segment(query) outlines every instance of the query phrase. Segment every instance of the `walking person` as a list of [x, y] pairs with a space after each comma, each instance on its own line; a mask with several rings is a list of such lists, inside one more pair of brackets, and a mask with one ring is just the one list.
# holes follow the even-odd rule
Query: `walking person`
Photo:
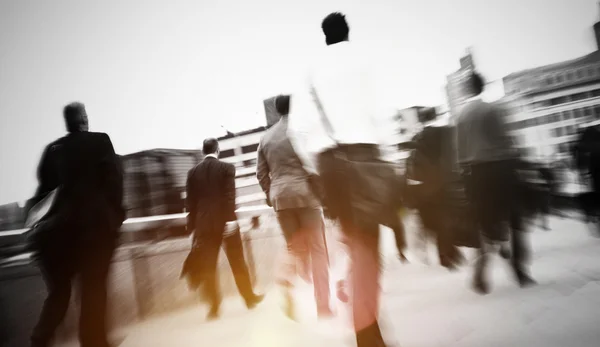
[[440, 265], [450, 270], [455, 270], [462, 261], [462, 255], [454, 243], [451, 221], [451, 201], [450, 196], [451, 184], [454, 176], [449, 163], [449, 154], [446, 150], [451, 143], [449, 134], [451, 130], [447, 124], [439, 120], [435, 109], [429, 108], [420, 112], [419, 120], [424, 126], [421, 132], [413, 138], [410, 165], [407, 171], [412, 182], [407, 187], [407, 193], [419, 215], [426, 235], [430, 233], [435, 237]]
[[473, 208], [480, 232], [481, 244], [473, 281], [473, 287], [477, 293], [485, 294], [490, 291], [490, 286], [485, 274], [491, 252], [497, 250], [499, 245], [511, 240], [511, 264], [517, 281], [522, 287], [534, 284], [525, 264], [529, 251], [524, 239], [523, 209], [517, 196], [522, 184], [517, 174], [518, 154], [514, 147], [503, 118], [502, 110], [498, 106], [482, 101], [480, 96], [484, 89], [483, 79], [478, 73], [473, 72], [467, 82], [474, 95], [461, 111], [457, 121], [457, 147], [459, 164], [464, 170], [467, 191]]
[[63, 112], [68, 134], [47, 146], [44, 152], [38, 168], [39, 185], [34, 198], [30, 200], [27, 211], [55, 190], [56, 194], [51, 209], [34, 229], [35, 233], [31, 236], [32, 246], [36, 253], [36, 259], [48, 289], [48, 295], [31, 339], [34, 347], [50, 346], [56, 330], [64, 318], [70, 302], [73, 279], [78, 277], [81, 302], [79, 329], [79, 338], [82, 347], [108, 347], [106, 322], [107, 300], [107, 279], [113, 253], [117, 244], [118, 232], [125, 216], [122, 205], [123, 191], [123, 176], [118, 158], [114, 151], [110, 138], [106, 134], [89, 132], [87, 113], [83, 104], [73, 103], [66, 106]]
[[325, 239], [323, 214], [316, 187], [311, 186], [316, 178], [304, 170], [302, 163], [296, 154], [288, 137], [287, 132], [290, 96], [277, 96], [275, 103], [277, 111], [282, 118], [266, 132], [259, 144], [257, 164], [257, 177], [261, 187], [275, 211], [286, 241], [289, 254], [283, 284], [288, 288], [287, 297], [288, 312], [293, 312], [293, 303], [289, 290], [297, 273], [297, 264], [301, 264], [303, 273], [307, 272], [309, 265], [311, 269], [318, 315], [323, 318], [331, 316], [328, 259], [328, 255]]
[[[370, 347], [385, 346], [378, 322], [380, 289], [379, 225], [387, 222], [389, 206], [371, 214], [373, 206], [380, 206], [377, 198], [389, 193], [389, 186], [375, 183], [382, 177], [375, 168], [389, 168], [382, 164], [379, 147], [382, 143], [382, 132], [394, 129], [375, 112], [377, 104], [368, 71], [369, 63], [363, 60], [364, 54], [349, 42], [349, 28], [344, 15], [340, 13], [332, 13], [323, 20], [322, 27], [327, 46], [310, 69], [307, 78], [308, 83], [298, 90], [294, 97], [288, 123], [288, 133], [296, 152], [309, 172], [319, 173], [323, 180], [326, 206], [330, 214], [339, 220], [350, 258], [349, 281], [339, 283], [348, 283], [353, 314], [357, 345]], [[375, 214], [387, 214], [380, 218]]]
[[196, 285], [203, 285], [204, 291], [210, 305], [208, 319], [218, 319], [222, 298], [219, 288], [217, 268], [220, 249], [222, 244], [231, 267], [237, 287], [249, 309], [256, 307], [265, 297], [254, 293], [247, 265], [245, 261], [242, 241], [236, 214], [235, 168], [233, 164], [223, 162], [218, 159], [219, 153], [219, 142], [211, 137], [203, 142], [203, 151], [205, 158], [188, 173], [186, 204], [189, 211], [188, 222], [188, 231], [193, 231], [193, 249], [184, 264], [182, 276], [200, 277], [201, 281], [196, 281]]

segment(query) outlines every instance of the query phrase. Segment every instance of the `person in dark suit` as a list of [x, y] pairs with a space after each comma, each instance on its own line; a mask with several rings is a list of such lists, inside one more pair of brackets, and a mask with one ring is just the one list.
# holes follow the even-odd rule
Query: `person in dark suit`
[[108, 134], [88, 132], [88, 119], [84, 104], [73, 103], [66, 106], [63, 112], [69, 134], [46, 146], [38, 170], [39, 185], [34, 198], [29, 201], [27, 211], [58, 187], [52, 207], [45, 217], [48, 227], [36, 237], [34, 246], [37, 256], [37, 260], [48, 289], [48, 295], [31, 339], [34, 347], [50, 346], [55, 331], [64, 318], [69, 305], [73, 280], [77, 275], [80, 281], [81, 303], [79, 338], [83, 347], [108, 347], [106, 326], [107, 280], [112, 256], [118, 240], [118, 232], [126, 214], [122, 206], [123, 190], [123, 176], [120, 163]]
[[[302, 163], [296, 154], [287, 135], [288, 116], [290, 103], [290, 97], [281, 95], [276, 98], [276, 108], [281, 117], [279, 121], [268, 130], [261, 140], [258, 148], [257, 169], [257, 178], [270, 203], [276, 212], [278, 220], [286, 241], [290, 257], [287, 264], [285, 273], [287, 278], [284, 280], [286, 287], [291, 286], [297, 270], [296, 263], [304, 264], [303, 270], [307, 272], [307, 267], [312, 263], [312, 277], [314, 281], [314, 293], [319, 317], [331, 317], [328, 260], [328, 254], [325, 240], [323, 214], [318, 194], [311, 185], [310, 176], [304, 169]], [[293, 300], [287, 294], [288, 315], [293, 317]]]
[[497, 246], [510, 241], [511, 257], [510, 262], [517, 281], [522, 288], [536, 284], [529, 272], [529, 267], [527, 263], [530, 253], [525, 237], [525, 225], [523, 219], [522, 201], [519, 199], [523, 182], [518, 174], [520, 155], [515, 148], [504, 119], [504, 112], [501, 107], [481, 100], [485, 85], [483, 78], [476, 72], [472, 72], [467, 83], [474, 95], [464, 106], [457, 118], [457, 142], [458, 162], [463, 170], [467, 191], [480, 233], [481, 244], [474, 274], [473, 288], [477, 293], [486, 294], [492, 289], [485, 275], [491, 253], [498, 250]]
[[220, 248], [222, 243], [234, 275], [236, 284], [249, 309], [253, 308], [262, 301], [263, 296], [254, 294], [247, 266], [245, 262], [242, 240], [235, 211], [236, 207], [235, 169], [234, 165], [218, 160], [219, 146], [217, 139], [210, 138], [204, 141], [203, 146], [204, 160], [190, 171], [187, 180], [187, 206], [189, 211], [188, 224], [188, 231], [194, 231], [194, 247], [200, 255], [204, 289], [211, 306], [208, 319], [218, 319], [220, 306], [222, 299], [218, 288], [217, 265]]

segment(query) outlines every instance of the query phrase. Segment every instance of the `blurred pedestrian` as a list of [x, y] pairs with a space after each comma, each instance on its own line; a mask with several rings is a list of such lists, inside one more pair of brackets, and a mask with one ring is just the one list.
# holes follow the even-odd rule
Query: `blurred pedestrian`
[[48, 295], [31, 339], [34, 347], [50, 346], [56, 330], [65, 317], [71, 298], [72, 280], [78, 277], [80, 284], [81, 309], [79, 325], [79, 337], [82, 347], [108, 347], [106, 320], [107, 302], [107, 279], [113, 253], [117, 243], [119, 229], [126, 215], [122, 206], [123, 190], [123, 175], [119, 161], [108, 134], [88, 132], [88, 119], [84, 104], [73, 103], [66, 106], [63, 113], [66, 123], [68, 134], [47, 146], [42, 156], [38, 169], [39, 186], [27, 209], [31, 208], [55, 190], [56, 194], [50, 210], [34, 230], [31, 247], [35, 250], [37, 261], [48, 289]]
[[[319, 317], [328, 317], [333, 315], [330, 304], [329, 271], [328, 253], [325, 238], [324, 222], [319, 193], [319, 187], [313, 187], [318, 181], [318, 176], [311, 175], [305, 170], [290, 141], [287, 134], [290, 103], [290, 97], [282, 95], [276, 98], [276, 109], [281, 117], [279, 121], [270, 128], [261, 139], [258, 150], [257, 169], [257, 177], [261, 187], [275, 211], [286, 241], [288, 251], [290, 256], [284, 265], [286, 269], [282, 283], [286, 289], [287, 312], [293, 312], [294, 303], [290, 293], [299, 264], [306, 280], [310, 272], [314, 286], [314, 293]], [[308, 271], [309, 266], [313, 271]]]
[[263, 300], [264, 296], [255, 294], [251, 282], [248, 268], [245, 260], [242, 240], [236, 214], [236, 198], [235, 179], [236, 171], [234, 165], [218, 159], [220, 151], [217, 139], [210, 138], [205, 140], [203, 144], [203, 151], [205, 158], [189, 172], [186, 187], [186, 205], [189, 210], [187, 230], [193, 233], [193, 247], [182, 271], [182, 276], [201, 277], [194, 280], [195, 284], [202, 285], [210, 306], [208, 319], [213, 320], [219, 318], [222, 299], [219, 287], [217, 267], [219, 254], [222, 244], [231, 267], [238, 290], [244, 299], [247, 307], [252, 310]]
[[511, 264], [517, 280], [521, 286], [527, 286], [534, 283], [528, 272], [525, 262], [528, 254], [528, 249], [524, 239], [524, 225], [518, 195], [520, 182], [517, 172], [518, 154], [514, 147], [506, 126], [502, 109], [495, 105], [482, 101], [480, 97], [485, 85], [482, 77], [474, 71], [466, 82], [473, 95], [460, 112], [457, 122], [457, 145], [459, 163], [464, 170], [467, 190], [480, 231], [481, 243], [472, 286], [478, 293], [488, 293], [490, 289], [489, 283], [485, 276], [485, 272], [488, 265], [490, 252], [496, 250], [501, 243], [511, 240]]
[[382, 136], [385, 131], [392, 132], [394, 128], [391, 124], [392, 114], [387, 119], [378, 114], [378, 104], [369, 73], [369, 63], [363, 60], [364, 54], [349, 42], [349, 27], [344, 15], [340, 13], [332, 13], [323, 20], [322, 25], [327, 47], [311, 66], [307, 76], [308, 83], [300, 88], [294, 96], [288, 123], [288, 131], [295, 150], [303, 162], [307, 171], [319, 173], [323, 180], [327, 208], [340, 222], [346, 244], [349, 250], [350, 264], [348, 284], [358, 347], [370, 347], [385, 346], [378, 322], [380, 291], [379, 225], [389, 223], [389, 213], [393, 193], [389, 188], [394, 171], [392, 167], [382, 162], [379, 147], [386, 137]]

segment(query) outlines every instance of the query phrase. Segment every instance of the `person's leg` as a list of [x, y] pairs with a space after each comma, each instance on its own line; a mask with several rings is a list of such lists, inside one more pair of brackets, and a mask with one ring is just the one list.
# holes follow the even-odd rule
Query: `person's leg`
[[54, 257], [41, 257], [39, 265], [42, 275], [47, 287], [48, 295], [44, 303], [40, 316], [31, 336], [32, 347], [49, 347], [53, 338], [57, 328], [63, 321], [69, 306], [71, 295], [73, 273], [72, 266], [72, 260], [59, 260]]
[[82, 347], [109, 347], [107, 336], [107, 294], [108, 278], [113, 252], [114, 254], [114, 245], [98, 245], [96, 249], [89, 251], [88, 255], [82, 259], [80, 275], [81, 305], [79, 334]]
[[325, 234], [323, 217], [320, 209], [304, 209], [300, 214], [301, 227], [302, 233], [305, 233], [312, 265], [312, 273], [314, 289], [314, 293], [319, 315], [324, 317], [332, 314], [330, 306], [329, 268], [329, 262], [327, 248], [325, 240]]
[[379, 232], [377, 225], [359, 228], [346, 222], [344, 228], [349, 247], [350, 261], [350, 273], [349, 277], [354, 326], [356, 333], [357, 347], [385, 346], [378, 324], [380, 289], [380, 275]]
[[205, 244], [203, 246], [205, 253], [201, 260], [204, 264], [201, 266], [204, 279], [203, 283], [204, 285], [204, 294], [210, 306], [208, 317], [208, 319], [216, 319], [219, 315], [219, 311], [222, 300], [219, 287], [218, 266], [218, 259], [223, 237], [211, 237], [210, 239], [204, 240]]
[[278, 271], [278, 276], [277, 280], [283, 290], [285, 305], [284, 310], [286, 314], [290, 319], [295, 320], [295, 302], [292, 293], [296, 277], [298, 273], [297, 265], [298, 259], [295, 250], [296, 243], [299, 241], [299, 231], [300, 225], [297, 216], [296, 209], [279, 210], [276, 215], [286, 242], [286, 252], [283, 257], [281, 266], [281, 270]]
[[511, 217], [511, 243], [510, 262], [517, 280], [522, 287], [533, 285], [535, 282], [530, 276], [526, 263], [528, 261], [530, 250], [526, 240], [523, 222], [518, 213], [514, 213]]
[[404, 263], [408, 261], [405, 255], [406, 243], [405, 230], [404, 225], [400, 217], [394, 216], [396, 218], [392, 219], [396, 222], [389, 226], [392, 230], [394, 234], [396, 246], [398, 251], [400, 260]]
[[242, 240], [240, 232], [238, 227], [238, 230], [224, 238], [224, 250], [231, 267], [238, 290], [249, 308], [254, 307], [263, 299], [254, 293], [247, 265], [245, 260]]

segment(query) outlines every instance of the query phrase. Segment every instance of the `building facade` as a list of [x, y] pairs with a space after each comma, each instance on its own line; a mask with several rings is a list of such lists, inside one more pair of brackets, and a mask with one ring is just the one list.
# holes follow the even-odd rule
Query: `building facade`
[[[525, 155], [529, 158], [537, 161], [554, 162], [570, 162], [572, 144], [577, 138], [580, 127], [592, 121], [600, 119], [600, 45], [597, 50], [585, 56], [571, 60], [514, 73], [504, 77], [505, 97], [503, 101], [509, 109], [508, 123]], [[600, 22], [594, 26], [597, 43], [600, 43]]]
[[455, 115], [457, 114], [460, 107], [466, 100], [470, 98], [472, 93], [465, 82], [467, 78], [476, 68], [471, 50], [468, 49], [466, 55], [460, 59], [460, 68], [455, 72], [447, 76], [446, 92], [449, 110], [450, 114]]

